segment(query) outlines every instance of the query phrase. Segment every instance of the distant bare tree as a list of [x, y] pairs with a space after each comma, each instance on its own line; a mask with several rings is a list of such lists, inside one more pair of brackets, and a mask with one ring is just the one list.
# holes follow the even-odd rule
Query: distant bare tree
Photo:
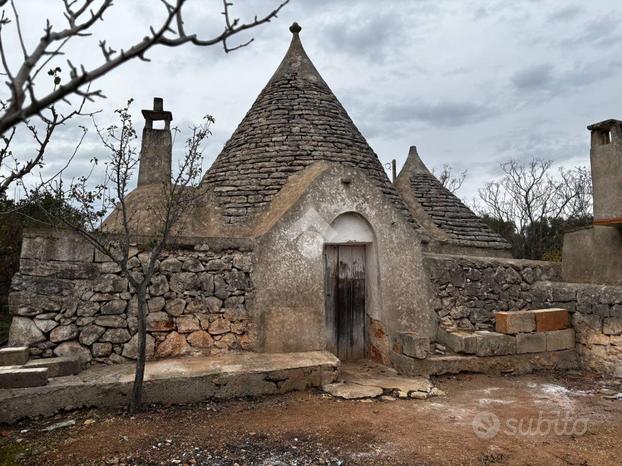
[[[245, 23], [231, 16], [232, 3], [228, 0], [222, 1], [223, 30], [201, 38], [198, 33], [185, 31], [184, 22], [184, 7], [188, 0], [160, 0], [163, 10], [161, 22], [148, 28], [142, 40], [114, 50], [104, 38], [100, 40], [97, 52], [101, 54], [101, 62], [90, 69], [65, 55], [66, 46], [92, 34], [95, 27], [113, 7], [113, 0], [62, 0], [63, 13], [67, 23], [65, 27], [57, 29], [48, 18], [37, 46], [29, 50], [24, 37], [19, 13], [14, 0], [0, 0], [0, 61], [7, 86], [5, 94], [0, 93], [0, 195], [4, 195], [11, 184], [19, 180], [43, 163], [43, 157], [55, 130], [73, 117], [82, 114], [85, 102], [105, 97], [100, 89], [93, 90], [89, 85], [109, 72], [134, 59], [149, 61], [146, 54], [153, 46], [175, 47], [188, 43], [200, 46], [209, 46], [221, 44], [227, 53], [250, 44], [253, 39], [232, 46], [228, 43], [232, 36], [272, 20], [290, 0], [285, 0], [266, 15]], [[24, 125], [32, 137], [32, 154], [16, 154], [11, 148], [17, 128]], [[64, 76], [60, 61], [64, 61], [69, 76]], [[53, 87], [45, 86], [46, 75], [52, 79]], [[11, 25], [15, 25], [11, 38], [7, 38]], [[16, 51], [17, 58], [10, 56], [7, 50]], [[71, 102], [71, 98], [78, 99], [80, 103]]]
[[467, 176], [468, 172], [466, 169], [461, 172], [456, 173], [451, 165], [444, 164], [438, 173], [436, 169], [433, 169], [432, 172], [442, 184], [446, 188], [451, 192], [455, 194], [459, 191], [463, 184]]
[[[132, 413], [141, 408], [143, 382], [146, 357], [146, 328], [147, 290], [154, 273], [156, 262], [171, 239], [174, 229], [180, 227], [184, 217], [196, 204], [203, 192], [199, 185], [202, 171], [202, 145], [211, 133], [209, 128], [214, 119], [207, 115], [202, 124], [193, 126], [185, 144], [185, 153], [177, 168], [177, 174], [168, 182], [160, 184], [157, 201], [152, 205], [146, 205], [129, 209], [127, 202], [130, 182], [139, 163], [138, 151], [135, 144], [137, 137], [129, 111], [131, 99], [126, 106], [116, 111], [120, 122], [105, 129], [96, 128], [103, 144], [111, 155], [105, 164], [104, 180], [93, 186], [91, 180], [98, 170], [99, 164], [94, 158], [91, 172], [74, 180], [66, 187], [58, 181], [44, 183], [41, 188], [76, 208], [78, 215], [62, 215], [67, 209], [56, 212], [47, 212], [50, 226], [61, 226], [76, 232], [117, 265], [137, 296], [137, 324], [138, 346], [134, 384], [128, 406], [128, 411]], [[140, 274], [130, 270], [128, 264], [133, 246], [137, 244], [136, 227], [145, 219], [141, 217], [147, 210], [154, 234], [149, 236], [145, 251], [147, 255]], [[102, 221], [108, 214], [119, 232], [109, 233], [101, 229]]]
[[483, 204], [479, 211], [495, 221], [514, 225], [517, 237], [524, 243], [520, 248], [526, 257], [539, 258], [545, 238], [551, 228], [557, 228], [562, 220], [585, 220], [591, 216], [592, 196], [591, 176], [587, 167], [577, 167], [567, 170], [561, 167], [557, 174], [553, 173], [551, 161], [534, 158], [526, 162], [511, 160], [501, 164], [503, 175], [499, 180], [487, 183], [479, 192], [479, 198]]

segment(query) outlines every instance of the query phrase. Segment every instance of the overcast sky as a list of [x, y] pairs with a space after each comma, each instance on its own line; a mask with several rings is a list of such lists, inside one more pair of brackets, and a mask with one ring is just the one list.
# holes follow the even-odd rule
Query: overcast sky
[[[424, 161], [430, 168], [447, 164], [470, 173], [460, 194], [469, 200], [484, 182], [498, 175], [498, 162], [512, 158], [542, 157], [567, 166], [589, 164], [588, 123], [622, 116], [622, 52], [622, 2], [613, 0], [570, 1], [566, 0], [440, 0], [386, 1], [370, 0], [291, 0], [278, 19], [239, 38], [256, 38], [250, 46], [227, 55], [221, 47], [199, 48], [190, 45], [174, 49], [160, 48], [149, 53], [150, 63], [134, 61], [97, 82], [108, 98], [97, 105], [105, 110], [98, 118], [105, 124], [112, 110], [133, 96], [137, 120], [143, 127], [138, 109], [150, 107], [153, 96], [163, 96], [166, 108], [174, 113], [174, 123], [184, 128], [208, 112], [215, 117], [214, 134], [206, 150], [208, 167], [278, 66], [290, 42], [289, 24], [297, 20], [302, 26], [301, 39], [309, 56], [384, 164], [396, 157], [400, 168], [411, 145], [417, 145]], [[163, 14], [159, 0], [119, 0], [93, 37], [75, 44], [67, 50], [74, 63], [96, 64], [102, 59], [95, 40], [106, 39], [113, 48], [123, 48], [142, 36]], [[47, 16], [62, 26], [60, 0], [18, 0], [28, 45], [34, 46]], [[188, 0], [187, 28], [206, 36], [221, 31], [220, 1]], [[50, 170], [68, 153], [80, 130], [67, 127], [51, 147]], [[278, 0], [235, 1], [233, 12], [244, 20], [267, 12]], [[80, 153], [85, 160], [98, 149], [89, 141]]]

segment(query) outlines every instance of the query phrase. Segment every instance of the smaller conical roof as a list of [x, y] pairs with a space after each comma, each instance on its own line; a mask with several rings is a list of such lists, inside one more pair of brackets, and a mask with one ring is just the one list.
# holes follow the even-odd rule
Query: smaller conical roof
[[434, 176], [421, 159], [415, 146], [411, 146], [408, 157], [400, 173], [396, 184], [400, 194], [406, 201], [417, 221], [429, 230], [436, 228], [443, 232], [451, 243], [462, 246], [489, 249], [509, 249], [510, 245], [503, 237], [491, 230], [489, 226], [450, 191]]
[[246, 222], [248, 218], [268, 207], [291, 175], [318, 161], [324, 160], [354, 166], [365, 172], [411, 223], [416, 224], [388, 178], [380, 161], [350, 118], [341, 104], [320, 75], [303, 48], [299, 35], [301, 28], [295, 23], [289, 28], [293, 35], [290, 46], [281, 63], [211, 167], [206, 174], [204, 180], [213, 190], [218, 205], [228, 223]]

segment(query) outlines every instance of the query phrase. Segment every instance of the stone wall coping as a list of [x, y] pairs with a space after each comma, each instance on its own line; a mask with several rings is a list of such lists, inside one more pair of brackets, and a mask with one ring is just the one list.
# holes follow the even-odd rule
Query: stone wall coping
[[475, 264], [495, 266], [510, 266], [514, 268], [537, 267], [544, 267], [557, 268], [561, 271], [561, 263], [526, 259], [519, 259], [490, 256], [473, 256], [467, 255], [445, 254], [426, 252], [423, 256], [427, 259], [448, 261], [446, 260], [454, 260], [464, 262], [470, 262]]
[[[178, 247], [182, 249], [188, 248], [189, 249], [202, 244], [206, 245], [212, 250], [218, 252], [229, 249], [238, 249], [242, 251], [253, 251], [256, 242], [253, 238], [243, 237], [202, 237], [180, 236], [175, 236], [171, 238], [170, 247]], [[65, 238], [69, 235], [79, 237], [79, 234], [71, 230], [66, 229], [42, 228], [26, 228], [23, 233], [23, 237], [28, 238], [37, 238], [50, 239]], [[153, 237], [141, 235], [132, 236], [132, 242], [140, 245], [147, 244], [153, 239]], [[110, 237], [113, 238], [118, 235], [111, 234]]]

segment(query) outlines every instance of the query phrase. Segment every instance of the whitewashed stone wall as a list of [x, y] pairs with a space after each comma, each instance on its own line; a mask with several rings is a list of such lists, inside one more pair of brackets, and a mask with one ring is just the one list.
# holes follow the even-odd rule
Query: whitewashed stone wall
[[[137, 348], [137, 299], [117, 266], [74, 235], [60, 232], [36, 231], [27, 234], [24, 240], [19, 273], [15, 275], [9, 300], [13, 319], [10, 334], [10, 345], [29, 345], [33, 356], [48, 357], [72, 354], [80, 356], [83, 360], [113, 363], [135, 359]], [[159, 358], [218, 353], [251, 349], [256, 339], [256, 328], [247, 311], [247, 305], [253, 294], [253, 254], [250, 246], [242, 242], [212, 240], [200, 243], [187, 243], [163, 254], [156, 266], [156, 272], [148, 289], [147, 340], [148, 356]], [[148, 256], [136, 247], [129, 262], [133, 274], [140, 274]]]

